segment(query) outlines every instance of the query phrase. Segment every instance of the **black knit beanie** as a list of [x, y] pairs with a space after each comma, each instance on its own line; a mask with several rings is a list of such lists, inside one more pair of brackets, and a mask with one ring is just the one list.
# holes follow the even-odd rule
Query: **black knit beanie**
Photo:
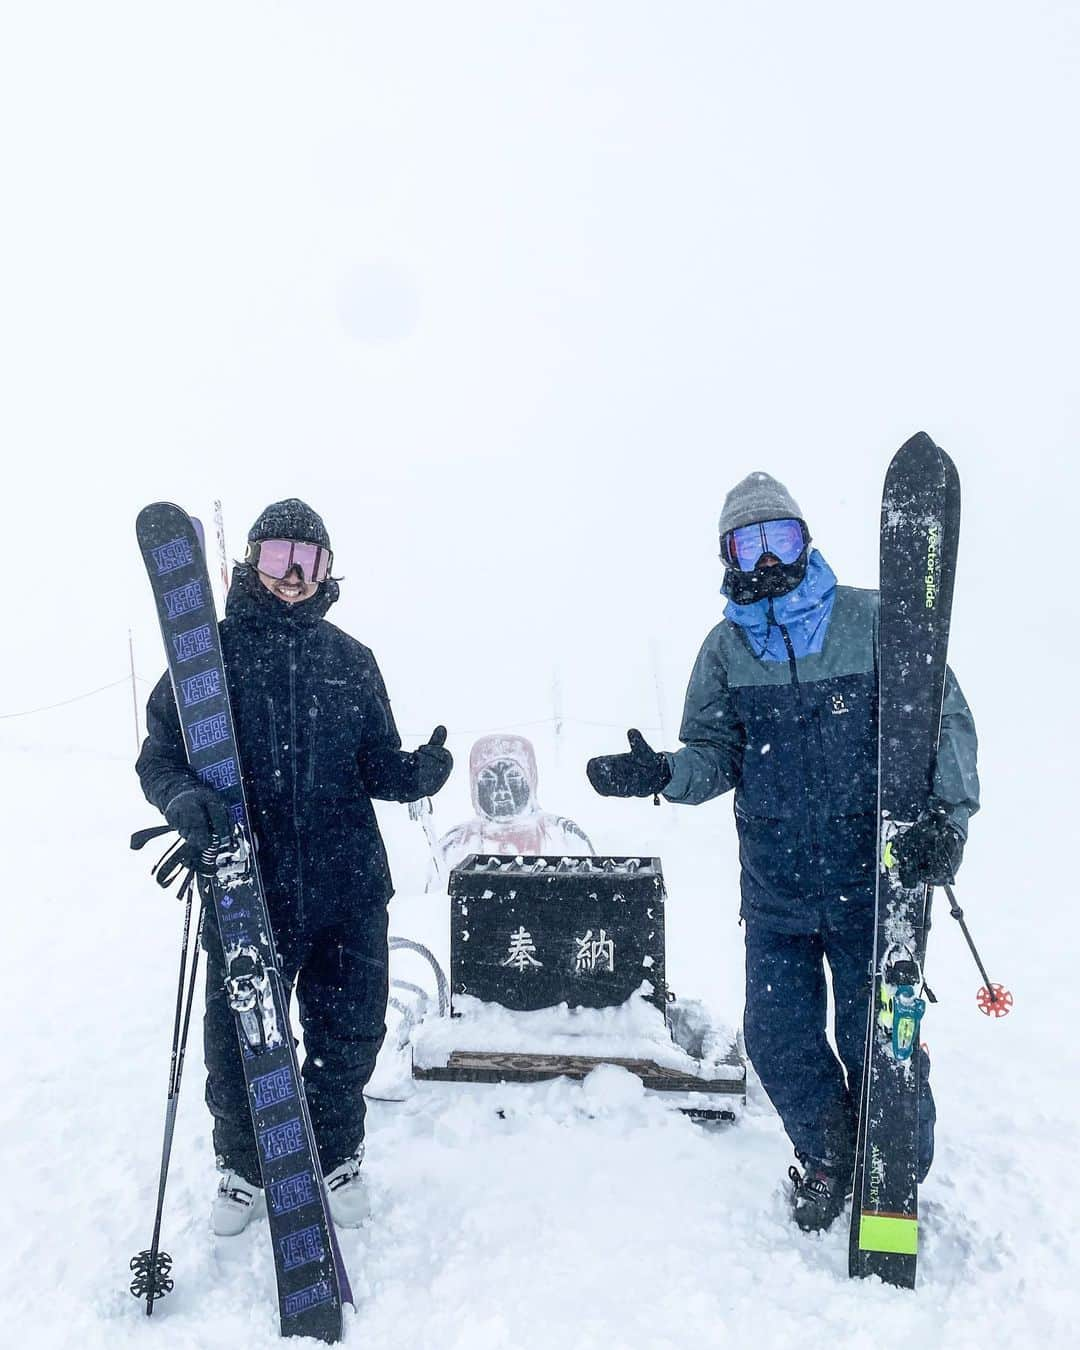
[[248, 544], [260, 542], [270, 539], [283, 539], [316, 543], [329, 550], [331, 546], [329, 536], [323, 520], [309, 505], [296, 497], [272, 503], [262, 512], [249, 531]]

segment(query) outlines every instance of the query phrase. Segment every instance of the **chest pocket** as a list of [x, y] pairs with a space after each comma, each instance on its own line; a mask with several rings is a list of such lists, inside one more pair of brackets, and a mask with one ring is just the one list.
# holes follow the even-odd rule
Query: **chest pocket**
[[733, 687], [730, 693], [745, 734], [741, 777], [736, 796], [736, 811], [745, 817], [779, 820], [801, 818], [805, 813], [805, 795], [807, 784], [803, 730], [800, 725], [800, 709], [795, 689], [787, 685]]
[[874, 676], [869, 673], [836, 677], [804, 686], [804, 693], [813, 704], [820, 745], [823, 776], [831, 814], [836, 816], [874, 813], [876, 806], [877, 770], [877, 702]]
[[343, 680], [316, 678], [306, 685], [298, 710], [298, 719], [303, 721], [303, 748], [301, 769], [305, 793], [317, 800], [350, 800], [363, 792], [362, 780], [356, 759], [357, 752], [363, 742], [367, 718], [362, 692]]

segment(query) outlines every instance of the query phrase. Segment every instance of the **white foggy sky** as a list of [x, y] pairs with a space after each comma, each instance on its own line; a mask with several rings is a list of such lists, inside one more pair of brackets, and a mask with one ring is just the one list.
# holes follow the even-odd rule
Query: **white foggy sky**
[[[166, 496], [205, 516], [222, 496], [232, 550], [266, 501], [296, 492], [325, 513], [347, 586], [333, 618], [376, 650], [404, 727], [497, 725], [547, 714], [552, 664], [560, 665], [566, 714], [611, 722], [656, 722], [648, 642], [659, 641], [672, 722], [700, 639], [719, 615], [715, 522], [726, 487], [754, 467], [786, 480], [842, 581], [875, 583], [877, 501], [888, 455], [914, 430], [925, 427], [957, 459], [966, 492], [953, 660], [984, 727], [984, 763], [1021, 777], [1067, 755], [1074, 719], [1059, 712], [1052, 745], [1026, 749], [1003, 644], [1072, 658], [1076, 607], [1070, 581], [1033, 585], [1031, 556], [1055, 558], [1077, 496], [1077, 134], [1080, 12], [1073, 4], [301, 3], [9, 5], [0, 21], [0, 235], [0, 423], [8, 490], [9, 630], [32, 637], [33, 657], [3, 663], [0, 712], [58, 699], [124, 674], [129, 625], [146, 676], [163, 665], [132, 523], [144, 501]], [[70, 634], [55, 622], [65, 588], [77, 597]], [[102, 737], [111, 714], [97, 708], [85, 738]], [[45, 729], [24, 719], [0, 725], [25, 737]], [[1009, 559], [1007, 540], [1019, 539], [1028, 568]]]

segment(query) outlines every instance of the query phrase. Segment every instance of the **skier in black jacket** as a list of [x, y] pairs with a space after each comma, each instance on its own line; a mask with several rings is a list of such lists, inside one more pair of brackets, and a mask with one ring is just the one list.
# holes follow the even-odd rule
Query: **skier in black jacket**
[[[387, 908], [393, 885], [371, 798], [405, 802], [438, 793], [453, 767], [442, 726], [415, 752], [403, 752], [384, 685], [372, 652], [324, 619], [338, 595], [327, 529], [318, 514], [296, 498], [269, 505], [249, 532], [246, 561], [235, 566], [220, 633], [250, 816], [285, 987], [296, 987], [306, 1048], [303, 1077], [334, 1218], [340, 1224], [357, 1225], [368, 1213], [363, 1183], [364, 1089], [383, 1038], [388, 975]], [[221, 945], [210, 910], [204, 940], [208, 959], [204, 1032], [207, 1087], [221, 1178], [211, 1220], [219, 1234], [238, 1234], [263, 1206], [259, 1167], [233, 1015], [226, 1002]], [[136, 766], [144, 794], [198, 851], [229, 832], [222, 798], [189, 769], [168, 674], [154, 688], [147, 706], [147, 735]]]
[[[615, 796], [663, 795], [673, 803], [700, 804], [732, 789], [740, 850], [742, 907], [746, 948], [745, 1038], [749, 1055], [806, 1170], [791, 1168], [793, 1217], [802, 1229], [825, 1228], [839, 1213], [851, 1181], [874, 942], [877, 757], [877, 593], [839, 585], [812, 541], [801, 511], [782, 483], [761, 472], [749, 475], [727, 495], [719, 526], [728, 602], [723, 620], [705, 639], [690, 678], [680, 736], [684, 747], [675, 753], [654, 752], [635, 729], [629, 732], [630, 753], [593, 758], [586, 772], [598, 793]], [[970, 816], [978, 809], [977, 741], [971, 712], [950, 669], [946, 674], [939, 746], [925, 811], [896, 842], [894, 852], [904, 884], [951, 882], [961, 859]], [[924, 1059], [920, 1111], [920, 1170], [925, 1176], [933, 1157], [934, 1108]], [[834, 995], [836, 1051], [826, 1039], [826, 960]]]

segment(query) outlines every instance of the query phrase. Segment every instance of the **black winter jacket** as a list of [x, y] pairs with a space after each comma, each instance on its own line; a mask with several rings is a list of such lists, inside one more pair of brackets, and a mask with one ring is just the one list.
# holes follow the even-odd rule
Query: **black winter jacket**
[[[251, 567], [237, 566], [220, 632], [248, 807], [274, 932], [295, 937], [361, 915], [365, 906], [386, 904], [393, 892], [388, 863], [370, 799], [408, 801], [419, 795], [416, 755], [403, 752], [381, 675], [372, 652], [323, 618], [337, 596], [336, 582], [325, 582], [309, 601], [290, 606], [266, 590]], [[160, 810], [195, 778], [187, 762], [170, 680], [167, 674], [156, 684], [147, 705], [147, 736], [135, 766], [146, 798]]]

